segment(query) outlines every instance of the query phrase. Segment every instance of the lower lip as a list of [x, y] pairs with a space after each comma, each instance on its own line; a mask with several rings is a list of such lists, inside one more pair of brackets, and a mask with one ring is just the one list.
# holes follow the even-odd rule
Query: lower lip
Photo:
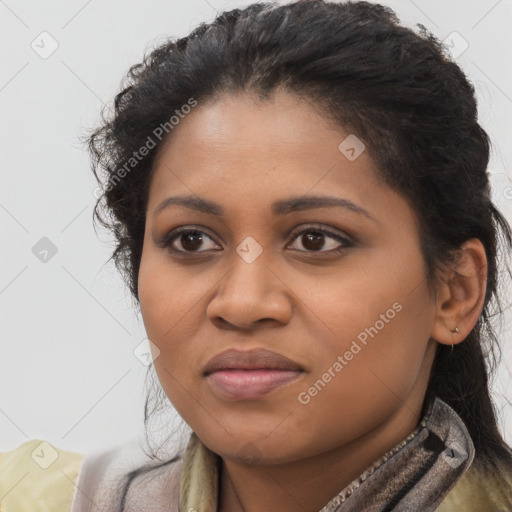
[[223, 397], [234, 400], [248, 400], [260, 398], [275, 389], [295, 379], [302, 373], [301, 371], [281, 370], [267, 370], [263, 369], [253, 370], [233, 370], [216, 371], [206, 377], [215, 391]]

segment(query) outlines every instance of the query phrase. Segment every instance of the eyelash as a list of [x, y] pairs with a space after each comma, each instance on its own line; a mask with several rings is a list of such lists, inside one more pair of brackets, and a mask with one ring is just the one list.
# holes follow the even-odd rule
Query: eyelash
[[[301, 235], [305, 233], [319, 233], [334, 239], [338, 242], [345, 244], [338, 248], [325, 251], [321, 250], [317, 251], [299, 250], [296, 252], [312, 254], [324, 254], [341, 253], [355, 244], [349, 239], [318, 225], [313, 224], [292, 232], [292, 244]], [[187, 255], [193, 256], [208, 251], [186, 251], [179, 249], [172, 248], [172, 243], [181, 235], [190, 233], [194, 233], [204, 235], [213, 240], [206, 232], [202, 230], [200, 226], [189, 226], [187, 227], [181, 227], [171, 231], [164, 237], [158, 245], [163, 248], [167, 248], [172, 253], [180, 256]]]

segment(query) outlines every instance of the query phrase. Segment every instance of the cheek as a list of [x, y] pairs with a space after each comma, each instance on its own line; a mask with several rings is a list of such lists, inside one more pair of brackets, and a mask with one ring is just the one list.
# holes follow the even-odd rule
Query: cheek
[[141, 312], [148, 337], [158, 345], [161, 350], [165, 349], [167, 345], [173, 343], [181, 337], [177, 335], [190, 321], [189, 316], [198, 314], [196, 306], [201, 298], [207, 291], [207, 285], [202, 286], [202, 279], [196, 279], [171, 264], [170, 260], [159, 254], [153, 254], [143, 253], [138, 279], [139, 297]]
[[426, 286], [422, 279], [421, 266], [387, 266], [387, 273], [376, 272], [345, 279], [341, 282], [318, 289], [310, 288], [308, 295], [308, 303], [316, 315], [310, 315], [309, 335], [318, 341], [312, 370], [307, 382], [301, 387], [304, 414], [300, 414], [301, 428], [312, 428], [318, 418], [332, 425], [344, 425], [340, 432], [348, 438], [369, 430], [392, 410], [403, 404], [420, 374], [430, 333], [432, 310]]
[[[327, 449], [333, 444], [343, 444], [358, 438], [386, 420], [394, 412], [408, 402], [408, 397], [421, 374], [428, 334], [422, 335], [410, 328], [412, 310], [403, 305], [402, 309], [391, 319], [383, 326], [374, 320], [369, 324], [362, 323], [353, 336], [333, 339], [325, 353], [330, 353], [328, 357], [322, 357], [294, 398], [298, 406], [293, 407], [296, 423], [291, 431], [302, 432], [323, 432], [323, 436], [311, 438], [311, 447], [317, 450]], [[388, 310], [377, 307], [375, 311], [384, 313]]]
[[204, 313], [204, 298], [211, 286], [207, 279], [195, 279], [187, 274], [172, 267], [169, 262], [157, 255], [143, 254], [139, 274], [139, 297], [141, 313], [147, 336], [159, 349], [158, 357], [154, 361], [155, 369], [164, 391], [179, 413], [187, 419], [192, 402], [190, 393], [196, 385], [198, 366], [201, 354], [201, 346], [190, 342], [200, 337], [198, 333]]

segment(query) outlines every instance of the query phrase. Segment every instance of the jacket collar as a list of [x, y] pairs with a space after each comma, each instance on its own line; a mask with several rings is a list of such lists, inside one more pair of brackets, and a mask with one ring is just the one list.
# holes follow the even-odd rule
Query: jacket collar
[[[434, 511], [471, 465], [475, 454], [474, 446], [466, 427], [457, 413], [437, 396], [430, 402], [422, 419], [415, 430], [376, 461], [328, 502], [319, 512], [355, 512], [363, 510], [373, 512], [421, 510], [425, 512]], [[182, 511], [195, 510], [203, 512], [217, 512], [219, 476], [221, 459], [201, 442], [196, 434], [192, 433], [185, 451], [180, 480], [179, 504]]]

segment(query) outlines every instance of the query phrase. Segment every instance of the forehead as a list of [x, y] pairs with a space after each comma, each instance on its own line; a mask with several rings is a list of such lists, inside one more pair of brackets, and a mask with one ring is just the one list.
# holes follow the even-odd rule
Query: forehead
[[[340, 148], [359, 140], [354, 135], [329, 121], [314, 103], [285, 92], [278, 92], [270, 100], [261, 100], [250, 94], [225, 95], [206, 103], [200, 103], [174, 127], [156, 159], [150, 196], [160, 196], [164, 189], [189, 193], [201, 191], [215, 192], [233, 190], [249, 195], [258, 191], [307, 193], [312, 187], [330, 190], [337, 187], [370, 190], [378, 185], [377, 172], [367, 152], [363, 150], [357, 158], [351, 160]], [[355, 148], [359, 153], [364, 145]]]

